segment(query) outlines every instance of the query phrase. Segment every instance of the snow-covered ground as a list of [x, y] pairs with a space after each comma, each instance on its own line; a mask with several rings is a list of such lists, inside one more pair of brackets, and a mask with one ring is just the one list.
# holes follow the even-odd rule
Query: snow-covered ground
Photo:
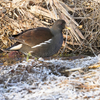
[[[2, 66], [0, 69], [0, 100], [100, 100], [100, 69], [99, 67], [94, 69], [88, 69], [89, 66], [98, 63], [98, 57], [87, 57], [85, 58], [73, 60], [67, 60], [55, 59], [40, 61], [34, 61], [33, 59], [29, 59], [29, 61], [28, 62], [22, 61], [24, 62], [20, 63], [10, 66]], [[73, 71], [68, 71], [66, 70], [76, 69]], [[80, 69], [83, 68], [85, 69]], [[64, 73], [62, 72], [65, 71]]]

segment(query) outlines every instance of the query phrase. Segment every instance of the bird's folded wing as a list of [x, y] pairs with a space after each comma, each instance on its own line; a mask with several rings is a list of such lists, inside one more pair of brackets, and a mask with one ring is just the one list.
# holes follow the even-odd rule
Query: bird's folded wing
[[21, 44], [25, 44], [31, 47], [34, 47], [36, 45], [40, 45], [38, 44], [49, 42], [50, 40], [51, 38], [52, 40], [53, 35], [50, 30], [51, 29], [40, 27], [38, 28], [30, 29], [18, 34], [19, 35], [15, 35], [11, 38], [14, 39], [18, 42], [23, 43]]

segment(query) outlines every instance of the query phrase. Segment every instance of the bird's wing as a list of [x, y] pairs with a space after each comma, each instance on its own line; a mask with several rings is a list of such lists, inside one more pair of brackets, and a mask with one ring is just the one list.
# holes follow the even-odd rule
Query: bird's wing
[[34, 47], [36, 45], [40, 45], [38, 44], [43, 43], [47, 41], [48, 42], [53, 36], [53, 35], [50, 30], [51, 29], [47, 28], [40, 27], [38, 28], [30, 29], [23, 32], [17, 35], [12, 36], [14, 37], [15, 40], [16, 38], [16, 41], [21, 43], [24, 44], [29, 45], [27, 46]]

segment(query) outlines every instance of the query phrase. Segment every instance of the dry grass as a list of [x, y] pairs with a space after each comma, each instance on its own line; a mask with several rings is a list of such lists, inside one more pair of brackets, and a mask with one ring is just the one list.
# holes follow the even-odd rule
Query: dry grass
[[7, 0], [1, 0], [0, 3], [0, 36], [1, 42], [0, 40], [1, 46], [1, 48], [6, 48], [12, 44], [13, 42], [9, 40], [9, 37], [10, 35], [19, 33], [23, 30], [29, 29], [30, 28], [39, 27], [41, 26], [48, 27], [52, 25], [54, 21], [60, 18], [65, 20], [67, 24], [66, 27], [66, 29], [64, 31], [64, 42], [62, 46], [63, 48], [62, 52], [69, 53], [67, 52], [71, 52], [76, 53], [76, 52], [81, 53], [86, 53], [90, 52], [95, 54], [99, 53], [99, 48], [100, 48], [99, 44], [100, 38], [99, 40], [100, 28], [100, 2], [95, 0], [71, 0], [36, 0], [19, 0], [11, 0], [13, 1]]

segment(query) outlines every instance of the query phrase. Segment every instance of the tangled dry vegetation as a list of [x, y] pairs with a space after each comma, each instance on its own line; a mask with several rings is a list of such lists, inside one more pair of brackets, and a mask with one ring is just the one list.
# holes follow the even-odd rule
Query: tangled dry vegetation
[[9, 36], [19, 33], [24, 30], [31, 28], [40, 27], [48, 27], [52, 25], [54, 21], [60, 18], [65, 20], [67, 24], [63, 34], [64, 38], [64, 40], [61, 51], [65, 53], [71, 52], [72, 53], [99, 53], [100, 47], [99, 43], [100, 41], [100, 0], [0, 0], [0, 40], [1, 48], [6, 48], [12, 44], [14, 42], [9, 39]]

